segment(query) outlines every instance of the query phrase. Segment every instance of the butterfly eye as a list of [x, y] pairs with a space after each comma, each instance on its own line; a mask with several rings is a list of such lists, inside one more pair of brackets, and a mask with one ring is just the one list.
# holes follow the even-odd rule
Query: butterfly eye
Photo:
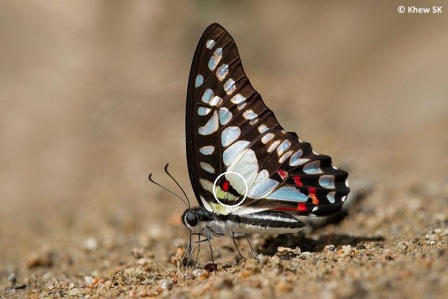
[[199, 220], [197, 215], [196, 214], [191, 212], [187, 212], [187, 213], [185, 217], [186, 222], [190, 227], [194, 227], [198, 224]]

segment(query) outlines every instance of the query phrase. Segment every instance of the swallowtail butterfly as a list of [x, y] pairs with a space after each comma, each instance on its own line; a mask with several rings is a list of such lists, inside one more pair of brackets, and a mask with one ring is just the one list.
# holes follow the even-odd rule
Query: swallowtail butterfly
[[205, 237], [202, 241], [208, 241], [215, 236], [246, 236], [251, 233], [272, 234], [294, 233], [300, 231], [304, 224], [293, 216], [326, 216], [339, 211], [350, 190], [347, 181], [348, 173], [333, 166], [330, 156], [315, 153], [310, 144], [300, 140], [296, 133], [284, 131], [271, 110], [267, 108], [259, 93], [253, 88], [243, 69], [239, 53], [234, 40], [226, 30], [218, 24], [212, 24], [203, 33], [195, 52], [189, 77], [186, 108], [186, 144], [189, 174], [194, 192], [201, 207], [187, 209], [182, 216], [182, 221], [192, 234]]

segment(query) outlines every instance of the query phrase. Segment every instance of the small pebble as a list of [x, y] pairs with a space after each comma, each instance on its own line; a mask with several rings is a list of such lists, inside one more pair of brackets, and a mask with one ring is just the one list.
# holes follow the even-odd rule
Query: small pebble
[[94, 278], [91, 276], [86, 276], [85, 275], [84, 280], [87, 285], [91, 285], [93, 281]]
[[209, 263], [205, 265], [204, 268], [205, 270], [209, 272], [213, 272], [217, 271], [218, 267], [217, 264], [213, 263]]
[[330, 244], [325, 246], [323, 251], [326, 252], [330, 251], [334, 251], [336, 247], [334, 246], [336, 245]]
[[300, 256], [302, 259], [307, 259], [312, 258], [312, 253], [307, 251], [306, 252], [302, 252]]
[[72, 288], [74, 289], [68, 289], [70, 290], [66, 293], [70, 296], [77, 296], [81, 295], [81, 290], [77, 288]]
[[131, 253], [135, 258], [139, 259], [143, 258], [143, 251], [144, 253], [143, 249], [137, 248], [133, 248], [135, 249], [132, 249]]
[[202, 269], [194, 269], [192, 272], [193, 276], [197, 278], [204, 279], [209, 277], [209, 272]]
[[278, 292], [284, 292], [282, 293], [290, 292], [293, 288], [294, 287], [290, 283], [282, 281], [282, 282], [277, 283], [275, 287]]
[[53, 266], [52, 254], [50, 252], [40, 253], [35, 252], [30, 255], [27, 259], [26, 264], [28, 268], [33, 268], [41, 266], [42, 267], [49, 267]]
[[162, 279], [160, 286], [162, 289], [166, 290], [170, 290], [172, 289], [174, 284], [172, 280], [170, 279]]
[[342, 250], [345, 255], [347, 255], [351, 253], [352, 249], [351, 245], [344, 245], [346, 246], [342, 246]]
[[93, 251], [97, 249], [98, 245], [98, 243], [96, 239], [92, 237], [88, 238], [84, 241], [84, 248], [89, 251]]

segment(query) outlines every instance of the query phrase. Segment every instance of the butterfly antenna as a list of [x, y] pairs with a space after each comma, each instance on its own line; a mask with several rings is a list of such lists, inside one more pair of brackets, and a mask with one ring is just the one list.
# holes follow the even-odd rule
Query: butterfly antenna
[[[191, 207], [190, 202], [186, 193], [179, 183], [177, 181], [170, 173], [168, 170], [168, 168], [169, 164], [166, 164], [165, 169], [165, 171], [170, 178], [172, 179], [182, 192], [184, 194], [186, 201], [188, 204], [188, 209], [192, 208]], [[185, 201], [184, 202], [185, 204]]]
[[148, 177], [149, 181], [163, 189], [168, 192], [172, 194], [178, 198], [189, 208], [190, 208], [189, 200], [188, 202], [177, 194], [163, 186], [152, 179], [152, 173], [150, 173]]

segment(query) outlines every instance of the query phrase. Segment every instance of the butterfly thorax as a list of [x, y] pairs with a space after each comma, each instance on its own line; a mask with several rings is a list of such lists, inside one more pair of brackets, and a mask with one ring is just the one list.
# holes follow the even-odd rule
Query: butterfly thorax
[[182, 216], [182, 220], [185, 226], [191, 230], [195, 234], [199, 234], [209, 238], [213, 236], [225, 236], [244, 235], [253, 233], [274, 234], [295, 233], [300, 231], [304, 225], [301, 221], [286, 213], [275, 211], [264, 211], [255, 213], [240, 215], [229, 214], [225, 215], [216, 214], [209, 211], [202, 207], [187, 209]]

